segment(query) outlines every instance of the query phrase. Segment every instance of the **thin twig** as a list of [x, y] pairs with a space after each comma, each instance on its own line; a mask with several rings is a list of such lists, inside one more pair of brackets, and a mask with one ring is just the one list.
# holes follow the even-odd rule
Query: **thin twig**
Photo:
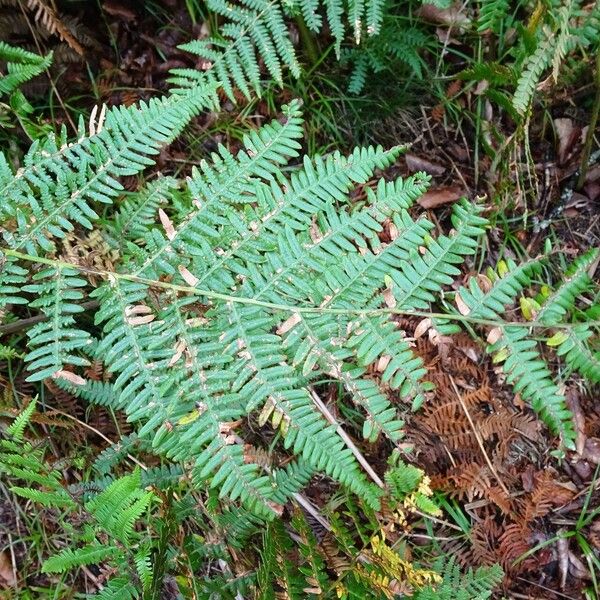
[[452, 376], [450, 374], [450, 380], [455, 393], [466, 416], [470, 424], [479, 446], [488, 466], [504, 492], [510, 497], [510, 492], [501, 479], [489, 457], [485, 449], [481, 435], [479, 431], [476, 427], [472, 419], [465, 403], [456, 385]]
[[328, 421], [335, 427], [338, 434], [340, 436], [374, 482], [381, 488], [385, 487], [384, 483], [373, 469], [347, 434], [324, 403], [313, 389], [310, 389], [310, 394], [315, 404]]
[[[45, 406], [52, 411], [58, 414], [74, 421], [85, 428], [93, 432], [104, 440], [112, 446], [118, 445], [100, 431], [92, 426], [82, 421], [76, 417], [58, 409], [54, 408], [46, 403]], [[145, 471], [147, 471], [148, 467], [137, 459], [129, 453], [125, 456], [135, 464]]]
[[[44, 314], [40, 314], [3, 325], [0, 325], [0, 336], [9, 335], [29, 328], [38, 323], [48, 320], [50, 317]], [[82, 303], [80, 306], [85, 310], [98, 309], [99, 303], [96, 299]]]
[[323, 517], [315, 506], [303, 495], [299, 493], [294, 493], [293, 497], [300, 506], [307, 512], [322, 526], [328, 531], [332, 531], [332, 527], [330, 523]]

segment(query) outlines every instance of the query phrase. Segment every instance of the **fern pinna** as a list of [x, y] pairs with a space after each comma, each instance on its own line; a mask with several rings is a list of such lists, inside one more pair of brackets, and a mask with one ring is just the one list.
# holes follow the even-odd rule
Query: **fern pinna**
[[[382, 0], [324, 0], [294, 0], [283, 2], [279, 0], [244, 0], [234, 3], [223, 0], [209, 0], [206, 5], [211, 12], [223, 18], [225, 22], [214, 35], [186, 43], [180, 48], [201, 57], [201, 70], [178, 68], [171, 70], [173, 84], [183, 89], [207, 83], [218, 83], [229, 98], [233, 100], [237, 90], [248, 98], [254, 93], [260, 94], [263, 87], [261, 79], [261, 60], [269, 76], [282, 86], [284, 69], [288, 69], [293, 77], [299, 77], [301, 69], [285, 20], [287, 16], [296, 16], [307, 31], [307, 36], [320, 32], [326, 24], [333, 39], [336, 53], [339, 57], [348, 24], [352, 32], [355, 44], [360, 44], [362, 39], [380, 34], [386, 3]], [[412, 65], [419, 61], [415, 58], [411, 59]]]
[[[296, 478], [295, 462], [269, 472], [247, 455], [243, 442], [245, 423], [277, 430], [283, 447], [311, 470], [326, 473], [374, 507], [379, 505], [382, 482], [362, 471], [355, 449], [318, 397], [319, 381], [337, 379], [364, 418], [363, 436], [371, 442], [383, 435], [396, 445], [402, 436], [402, 412], [421, 405], [430, 391], [424, 366], [394, 321], [394, 313], [429, 313], [445, 287], [453, 283], [465, 258], [475, 253], [486, 223], [478, 206], [464, 201], [453, 206], [449, 235], [433, 235], [434, 224], [422, 216], [414, 219], [408, 211], [427, 186], [427, 177], [420, 174], [389, 183], [377, 174], [395, 161], [402, 149], [362, 148], [349, 154], [299, 159], [302, 119], [297, 102], [283, 109], [283, 118], [248, 134], [236, 156], [222, 147], [193, 171], [175, 203], [172, 180], [159, 180], [106, 216], [107, 244], [121, 248], [121, 261], [115, 272], [93, 270], [56, 258], [63, 238], [75, 228], [90, 228], [99, 217], [98, 206], [112, 204], [122, 190], [117, 177], [136, 173], [151, 163], [160, 145], [172, 139], [202, 106], [210, 104], [213, 88], [200, 88], [136, 108], [110, 110], [72, 145], [64, 136], [35, 144], [16, 173], [3, 161], [0, 181], [8, 200], [2, 208], [5, 227], [0, 306], [6, 315], [23, 301], [40, 308], [47, 318], [30, 330], [27, 357], [31, 381], [51, 377], [83, 398], [126, 411], [142, 439], [164, 458], [187, 465], [196, 486], [209, 486], [268, 520], [277, 515], [284, 503], [306, 483], [307, 477]], [[491, 348], [503, 362], [510, 382], [568, 446], [574, 434], [560, 389], [554, 382], [525, 323], [502, 323], [502, 311], [529, 283], [538, 261], [491, 273], [486, 292], [474, 284], [457, 292], [465, 322], [496, 325], [500, 332]], [[540, 299], [540, 319], [572, 313], [577, 295], [593, 284], [582, 275], [596, 255], [591, 254], [576, 264], [562, 287]], [[553, 322], [546, 326], [568, 335], [559, 348], [574, 369], [594, 374], [598, 351], [585, 323], [568, 328]], [[112, 382], [87, 381], [77, 369], [91, 359], [103, 361], [113, 376]], [[80, 322], [81, 302], [93, 283], [94, 324]], [[368, 184], [363, 201], [351, 201], [353, 188]], [[449, 308], [448, 318], [431, 321], [441, 332], [455, 316]], [[296, 166], [285, 176], [283, 167], [292, 159]]]

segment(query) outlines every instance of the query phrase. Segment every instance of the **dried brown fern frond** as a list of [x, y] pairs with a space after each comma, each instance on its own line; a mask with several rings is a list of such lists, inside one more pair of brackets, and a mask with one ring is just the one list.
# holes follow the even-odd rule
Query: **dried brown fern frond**
[[[61, 247], [60, 258], [68, 262], [80, 265], [88, 269], [103, 271], [113, 271], [118, 257], [118, 251], [110, 248], [98, 230], [78, 235], [75, 233], [69, 233], [61, 242]], [[96, 279], [92, 275], [89, 280], [95, 285]]]
[[504, 531], [504, 527], [497, 523], [496, 519], [491, 516], [479, 522], [474, 524], [471, 532], [470, 539], [474, 564], [481, 565], [492, 565], [498, 561], [497, 548], [498, 550], [498, 541]]
[[53, 7], [43, 0], [26, 0], [27, 6], [34, 14], [35, 23], [40, 25], [53, 35], [56, 35], [79, 55], [82, 56], [86, 53], [83, 47], [73, 34], [65, 22], [58, 16]]
[[329, 531], [319, 545], [319, 548], [328, 567], [338, 575], [340, 575], [352, 568], [353, 562], [348, 556], [341, 551], [335, 535]]
[[559, 482], [555, 473], [547, 470], [538, 472], [534, 476], [534, 483], [533, 488], [522, 502], [520, 514], [524, 523], [529, 524], [536, 519], [543, 517], [549, 513], [554, 508], [566, 504], [572, 500], [574, 491], [566, 487]]
[[532, 532], [524, 523], [513, 523], [504, 526], [502, 534], [498, 539], [499, 544], [497, 551], [498, 561], [506, 572], [527, 570], [536, 561], [530, 560], [522, 560], [516, 564], [514, 563], [523, 557], [532, 546]]

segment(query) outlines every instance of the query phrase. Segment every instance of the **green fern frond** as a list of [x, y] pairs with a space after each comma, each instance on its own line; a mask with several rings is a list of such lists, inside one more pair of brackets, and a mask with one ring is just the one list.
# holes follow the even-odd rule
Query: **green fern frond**
[[513, 304], [518, 295], [532, 283], [531, 277], [541, 271], [541, 259], [533, 259], [516, 264], [512, 259], [508, 259], [502, 266], [502, 276], [493, 274], [494, 278], [491, 289], [484, 291], [480, 286], [476, 277], [469, 279], [469, 288], [462, 286], [457, 290], [456, 295], [463, 304], [463, 312], [477, 318], [496, 320], [504, 313], [507, 306]]
[[158, 154], [160, 148], [174, 139], [192, 117], [208, 104], [208, 90], [198, 87], [183, 96], [172, 96], [127, 108], [119, 107], [108, 110], [100, 131], [88, 136], [82, 131], [80, 140], [75, 144], [68, 144], [64, 132], [58, 140], [53, 136], [34, 143], [24, 159], [24, 166], [17, 171], [12, 178], [2, 182], [3, 186], [0, 192], [6, 200], [0, 209], [0, 215], [3, 219], [16, 219], [16, 230], [4, 232], [4, 238], [9, 247], [36, 254], [39, 246], [43, 251], [53, 250], [52, 237], [62, 238], [77, 224], [89, 229], [98, 217], [91, 204], [96, 202], [110, 204], [123, 188], [117, 177], [138, 173], [155, 162], [149, 157]]
[[521, 73], [518, 79], [517, 86], [513, 99], [513, 105], [515, 109], [520, 115], [524, 115], [529, 107], [537, 85], [543, 73], [551, 63], [556, 49], [556, 38], [550, 34], [546, 34], [539, 43], [535, 52], [527, 58], [522, 67]]
[[66, 548], [58, 554], [47, 559], [42, 566], [42, 573], [61, 573], [76, 567], [100, 563], [105, 560], [115, 557], [119, 553], [119, 549], [115, 546], [100, 544], [99, 543], [89, 545], [79, 549]]
[[130, 580], [129, 574], [124, 576], [114, 577], [108, 581], [105, 587], [94, 596], [95, 600], [139, 600], [140, 596], [139, 591]]
[[481, 33], [489, 30], [498, 35], [501, 35], [502, 25], [509, 14], [510, 6], [508, 0], [481, 0], [477, 22], [477, 31]]
[[381, 379], [393, 389], [398, 389], [403, 401], [412, 402], [413, 411], [422, 405], [426, 391], [430, 390], [431, 386], [420, 381], [427, 372], [422, 360], [414, 354], [405, 340], [403, 332], [388, 317], [366, 316], [357, 321], [356, 329], [347, 342], [347, 346], [354, 349], [359, 364], [365, 367], [377, 362], [378, 369], [382, 372]]
[[65, 379], [59, 378], [53, 381], [58, 387], [68, 392], [74, 396], [82, 399], [91, 404], [96, 404], [102, 406], [109, 406], [116, 407], [117, 403], [118, 395], [112, 383], [108, 382], [92, 380], [87, 380], [81, 385], [75, 385]]
[[568, 267], [558, 287], [545, 298], [541, 307], [536, 316], [537, 320], [550, 326], [558, 324], [573, 308], [578, 297], [591, 287], [592, 281], [587, 272], [600, 256], [600, 249], [593, 248], [575, 259]]
[[558, 336], [564, 336], [562, 340], [556, 349], [559, 356], [563, 357], [570, 368], [577, 371], [591, 382], [596, 383], [600, 383], [600, 349], [593, 350], [589, 343], [597, 339], [589, 325], [583, 323], [575, 326], [565, 332], [559, 332]]
[[501, 336], [499, 340], [492, 345], [489, 351], [496, 354], [495, 362], [503, 361], [502, 367], [507, 376], [507, 381], [512, 384], [516, 392], [521, 394], [522, 398], [531, 402], [531, 406], [548, 426], [552, 432], [559, 435], [567, 448], [574, 448], [575, 432], [573, 426], [572, 414], [567, 408], [564, 396], [554, 382], [551, 374], [545, 362], [538, 353], [536, 341], [528, 337], [526, 328], [520, 327], [500, 326]]
[[268, 524], [263, 536], [263, 549], [261, 553], [261, 564], [257, 576], [257, 580], [260, 593], [259, 598], [266, 600], [272, 597], [273, 588], [280, 587], [287, 598], [298, 598], [303, 597], [304, 580], [291, 558], [292, 544], [281, 520], [278, 520]]
[[19, 441], [23, 439], [24, 430], [30, 422], [32, 416], [36, 407], [36, 399], [32, 399], [24, 410], [17, 416], [13, 422], [7, 429], [7, 434], [12, 437], [17, 441]]
[[22, 359], [26, 356], [21, 352], [19, 352], [16, 348], [4, 345], [5, 344], [0, 344], [0, 360], [9, 360], [18, 358]]
[[[232, 210], [224, 210], [228, 205], [241, 203], [254, 196], [254, 187], [261, 181], [272, 182], [276, 173], [289, 159], [298, 156], [299, 140], [304, 136], [299, 102], [294, 102], [282, 109], [285, 122], [275, 121], [243, 137], [244, 148], [234, 157], [224, 146], [219, 147], [219, 152], [211, 154], [211, 161], [203, 161], [199, 169], [194, 169], [188, 183], [190, 195], [194, 200], [192, 210], [181, 223], [175, 224], [174, 231], [168, 236], [153, 230], [151, 239], [147, 240], [147, 250], [140, 258], [136, 273], [155, 277], [161, 273], [176, 274], [178, 266], [189, 264], [185, 258], [191, 246], [196, 246], [194, 253], [198, 263], [203, 263], [206, 255], [210, 258], [212, 247], [220, 243], [227, 244], [229, 236], [246, 231], [249, 224]], [[229, 221], [229, 226], [226, 234], [219, 231], [219, 227]], [[226, 212], [225, 219], [221, 212]]]
[[18, 486], [11, 486], [10, 491], [18, 496], [35, 502], [49, 508], [72, 508], [76, 505], [71, 498], [65, 493], [57, 492], [47, 492], [30, 488], [26, 488]]
[[146, 188], [125, 199], [111, 221], [108, 224], [108, 230], [119, 246], [123, 245], [123, 240], [140, 243], [144, 243], [144, 239], [151, 227], [156, 221], [157, 212], [160, 207], [169, 203], [173, 200], [172, 190], [177, 187], [177, 181], [173, 177], [161, 177], [148, 184]]
[[425, 242], [426, 250], [423, 255], [414, 247], [407, 260], [403, 261], [390, 275], [393, 284], [390, 289], [397, 301], [398, 309], [427, 309], [435, 299], [434, 292], [438, 292], [444, 285], [450, 285], [461, 272], [456, 266], [464, 262], [464, 257], [474, 254], [477, 250], [479, 237], [484, 233], [487, 220], [479, 216], [481, 208], [463, 201], [455, 204], [453, 208], [452, 221], [454, 232], [451, 236], [441, 236], [436, 240], [431, 238]]
[[465, 574], [461, 574], [459, 567], [452, 556], [447, 562], [439, 567], [443, 579], [441, 584], [433, 586], [428, 586], [423, 589], [416, 590], [414, 596], [415, 600], [485, 600], [491, 597], [494, 590], [502, 581], [504, 574], [502, 568], [498, 565], [480, 567], [475, 570], [469, 569]]
[[40, 56], [36, 54], [19, 47], [12, 46], [0, 40], [0, 60], [6, 61], [6, 73], [0, 75], [0, 96], [4, 94], [10, 94], [16, 90], [20, 85], [35, 77], [47, 69], [52, 62], [53, 56], [52, 52], [45, 56]]
[[82, 300], [83, 295], [79, 289], [87, 285], [76, 270], [59, 266], [45, 269], [33, 276], [34, 284], [26, 285], [22, 289], [38, 296], [29, 305], [41, 309], [49, 319], [37, 324], [28, 331], [30, 349], [25, 359], [32, 374], [28, 376], [27, 381], [38, 381], [50, 377], [59, 378], [67, 365], [85, 366], [90, 364], [88, 360], [73, 352], [88, 348], [93, 341], [86, 331], [74, 327], [75, 321], [72, 315], [80, 313], [83, 309], [76, 301]]
[[144, 492], [141, 488], [141, 477], [138, 469], [133, 474], [122, 477], [114, 481], [110, 486], [87, 503], [85, 507], [96, 519], [100, 527], [114, 538], [126, 546], [128, 545], [136, 522], [148, 507], [153, 498], [152, 492]]
[[142, 590], [146, 591], [150, 590], [152, 584], [153, 578], [152, 565], [150, 553], [151, 549], [148, 545], [144, 545], [134, 554], [134, 561], [137, 575], [142, 585]]
[[293, 46], [288, 36], [280, 4], [277, 0], [243, 0], [237, 5], [220, 0], [209, 0], [208, 7], [211, 11], [224, 17], [226, 21], [219, 31], [219, 36], [193, 41], [180, 46], [181, 49], [197, 55], [207, 61], [206, 68], [203, 72], [190, 69], [173, 69], [171, 82], [180, 87], [186, 88], [207, 82], [214, 85], [218, 82], [230, 99], [234, 99], [234, 86], [239, 88], [249, 99], [252, 91], [260, 95], [261, 90], [259, 58], [263, 58], [266, 69], [276, 82], [282, 84], [283, 68], [287, 66], [295, 77], [300, 76], [300, 67], [296, 58]]
[[15, 304], [25, 304], [29, 301], [21, 295], [22, 289], [27, 280], [28, 270], [18, 265], [16, 260], [12, 257], [7, 257], [0, 252], [0, 319], [3, 314], [2, 309], [8, 305]]

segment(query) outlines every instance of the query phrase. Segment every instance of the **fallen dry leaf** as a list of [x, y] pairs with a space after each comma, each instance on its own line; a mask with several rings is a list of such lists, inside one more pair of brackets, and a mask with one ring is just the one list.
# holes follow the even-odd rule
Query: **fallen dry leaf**
[[560, 164], [564, 164], [572, 150], [575, 143], [580, 136], [580, 129], [576, 127], [571, 119], [567, 118], [554, 118], [554, 124], [559, 144], [557, 153], [558, 163]]
[[8, 551], [0, 552], [0, 587], [11, 587], [17, 584], [15, 578], [11, 560]]
[[430, 318], [425, 318], [420, 321], [414, 331], [413, 338], [418, 339], [431, 328], [433, 323]]
[[461, 315], [465, 316], [469, 314], [470, 313], [470, 309], [466, 303], [464, 301], [458, 292], [455, 295], [455, 302], [459, 311]]
[[424, 4], [417, 12], [418, 16], [429, 22], [450, 27], [456, 27], [461, 30], [466, 29], [470, 23], [470, 20], [462, 10], [461, 5], [457, 4], [448, 8], [440, 8], [432, 4]]
[[103, 10], [110, 15], [116, 17], [125, 21], [134, 21], [136, 18], [136, 14], [132, 10], [118, 2], [114, 0], [105, 0], [102, 5]]
[[194, 287], [199, 283], [199, 279], [194, 276], [187, 268], [182, 265], [178, 265], [178, 269], [181, 275], [184, 280], [189, 286]]
[[465, 192], [463, 188], [459, 186], [446, 186], [437, 188], [431, 189], [423, 194], [419, 199], [418, 202], [420, 206], [426, 209], [436, 208], [436, 207], [459, 200], [461, 197], [465, 196]]
[[405, 156], [406, 165], [410, 172], [424, 171], [429, 174], [434, 175], [441, 175], [447, 170], [443, 166], [433, 163], [426, 159], [411, 153], [407, 153]]
[[597, 465], [600, 464], [600, 439], [595, 437], [590, 437], [585, 440], [584, 449], [582, 454], [583, 458]]

